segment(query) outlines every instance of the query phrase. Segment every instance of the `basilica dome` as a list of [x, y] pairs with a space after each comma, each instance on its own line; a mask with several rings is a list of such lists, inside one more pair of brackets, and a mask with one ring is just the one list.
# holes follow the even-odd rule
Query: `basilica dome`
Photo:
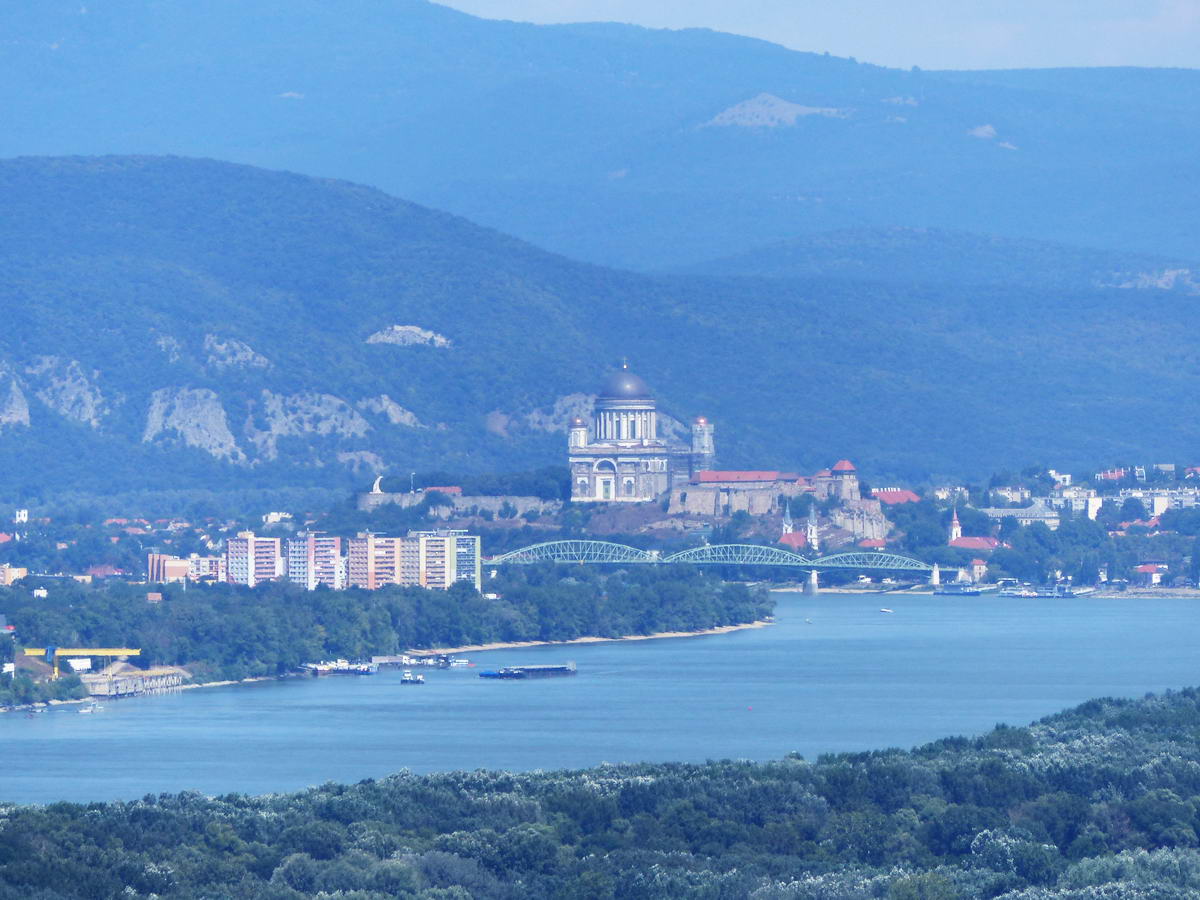
[[598, 397], [605, 399], [625, 399], [629, 400], [644, 399], [651, 399], [652, 395], [649, 388], [641, 378], [627, 369], [623, 368], [611, 374], [607, 379]]

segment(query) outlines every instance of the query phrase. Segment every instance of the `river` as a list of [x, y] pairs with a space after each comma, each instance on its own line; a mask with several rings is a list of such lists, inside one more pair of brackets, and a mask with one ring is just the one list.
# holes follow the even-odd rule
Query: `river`
[[470, 655], [481, 666], [576, 661], [578, 677], [502, 683], [477, 678], [478, 668], [430, 671], [423, 687], [401, 687], [399, 673], [263, 682], [112, 702], [90, 716], [69, 705], [29, 718], [19, 713], [0, 714], [0, 801], [135, 799], [149, 793], [194, 789], [207, 793], [289, 791], [329, 781], [351, 782], [404, 769], [420, 772], [483, 768], [523, 770], [584, 767], [606, 762], [744, 758], [769, 761], [794, 750], [811, 759], [822, 752], [911, 746], [947, 735], [980, 733], [998, 722], [1021, 724], [1099, 695], [1135, 696], [1200, 682], [1195, 650], [1200, 632], [1200, 607], [1195, 600], [1072, 599], [1054, 601], [991, 597], [888, 596], [779, 593], [776, 626], [722, 635], [492, 651]]

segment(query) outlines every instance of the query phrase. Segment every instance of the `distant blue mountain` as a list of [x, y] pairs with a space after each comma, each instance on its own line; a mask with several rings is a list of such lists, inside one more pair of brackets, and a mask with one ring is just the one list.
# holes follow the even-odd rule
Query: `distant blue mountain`
[[936, 229], [891, 227], [849, 229], [805, 235], [676, 270], [689, 274], [778, 278], [821, 278], [906, 285], [941, 285], [968, 289], [984, 285], [1020, 287], [1040, 292], [1051, 290], [1086, 291], [1101, 288], [1166, 291], [1186, 296], [1200, 296], [1200, 263], [1155, 256], [1076, 247], [1050, 242]]
[[1200, 71], [1131, 69], [958, 72], [900, 71], [702, 30], [662, 31], [615, 25], [540, 26], [483, 20], [418, 0], [166, 2], [143, 0], [41, 0], [0, 7], [4, 54], [0, 61], [0, 155], [142, 153], [206, 156], [362, 182], [459, 214], [577, 258], [648, 269], [692, 264], [805, 234], [848, 228], [905, 226], [960, 230], [1184, 259], [1199, 259]]

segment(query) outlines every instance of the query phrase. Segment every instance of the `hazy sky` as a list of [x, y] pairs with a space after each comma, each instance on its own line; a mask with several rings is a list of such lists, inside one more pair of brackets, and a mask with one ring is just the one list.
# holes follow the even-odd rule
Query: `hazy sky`
[[891, 66], [935, 68], [971, 68], [1124, 65], [1200, 67], [1200, 0], [906, 0], [440, 0], [447, 5], [479, 16], [547, 23], [587, 21], [621, 21], [653, 27], [701, 27], [764, 38], [796, 49], [823, 52]]

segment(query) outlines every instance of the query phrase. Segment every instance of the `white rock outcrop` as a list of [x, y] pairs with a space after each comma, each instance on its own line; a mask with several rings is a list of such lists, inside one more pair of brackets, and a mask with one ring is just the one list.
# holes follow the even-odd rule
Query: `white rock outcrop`
[[263, 390], [244, 429], [248, 439], [263, 459], [275, 459], [278, 455], [279, 438], [311, 435], [349, 438], [365, 436], [372, 428], [365, 418], [344, 400], [330, 394], [308, 393], [289, 395], [276, 394], [268, 390]]
[[445, 336], [415, 325], [392, 325], [370, 335], [365, 342], [369, 344], [389, 344], [401, 346], [409, 346], [424, 345], [440, 348], [451, 348], [451, 341]]
[[852, 110], [836, 108], [808, 106], [791, 102], [765, 92], [724, 110], [701, 127], [739, 127], [770, 128], [795, 125], [799, 119], [811, 116], [831, 118], [849, 118]]
[[78, 361], [55, 356], [38, 356], [25, 370], [36, 396], [49, 408], [71, 420], [97, 429], [111, 408], [98, 384], [99, 372], [86, 373]]
[[269, 360], [255, 351], [245, 342], [231, 338], [222, 339], [209, 333], [205, 337], [203, 346], [208, 365], [218, 371], [253, 368], [264, 369], [270, 366]]
[[182, 353], [182, 346], [176, 338], [168, 335], [159, 335], [155, 341], [156, 346], [165, 354], [169, 363], [174, 363], [180, 360]]
[[142, 441], [148, 443], [173, 434], [187, 446], [201, 449], [217, 458], [237, 462], [245, 462], [245, 454], [238, 445], [229, 427], [225, 411], [217, 394], [209, 389], [161, 388], [152, 394]]
[[11, 372], [4, 364], [0, 363], [0, 429], [12, 427], [29, 427], [31, 422], [28, 402], [19, 382]]
[[376, 397], [366, 398], [359, 401], [357, 405], [359, 409], [369, 413], [385, 416], [389, 423], [395, 425], [401, 425], [414, 428], [426, 428], [414, 413], [399, 405], [386, 394]]

